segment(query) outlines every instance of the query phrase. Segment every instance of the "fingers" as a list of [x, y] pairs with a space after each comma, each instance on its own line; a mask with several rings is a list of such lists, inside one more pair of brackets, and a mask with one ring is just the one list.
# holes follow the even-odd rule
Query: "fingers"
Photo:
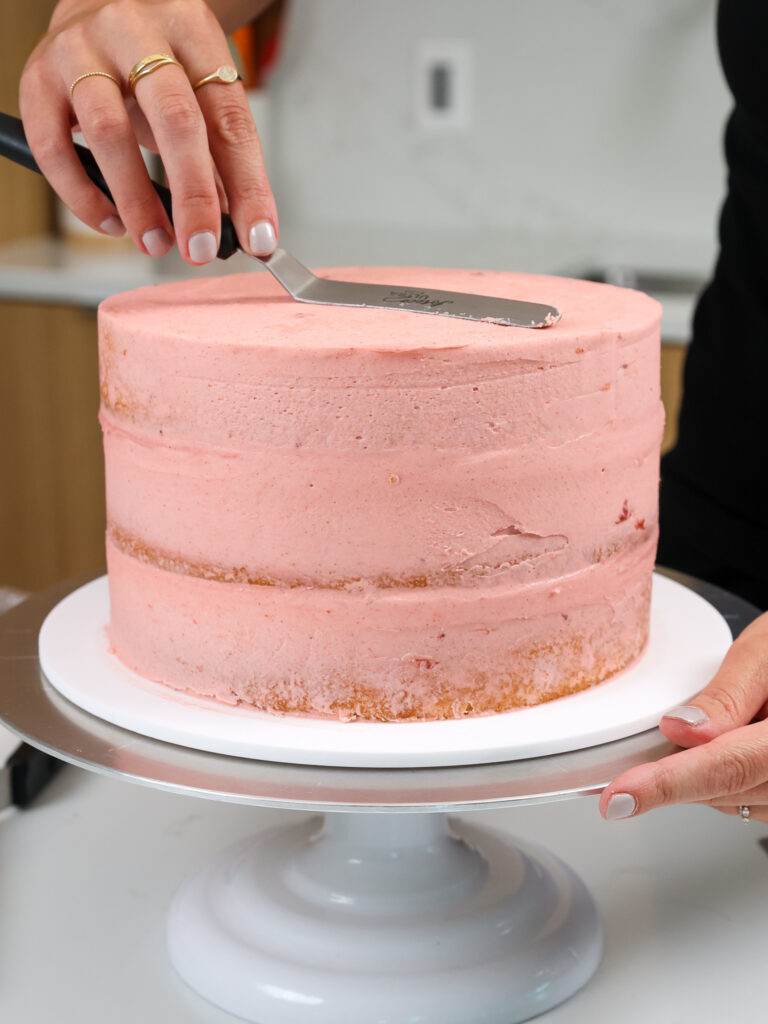
[[[194, 91], [191, 85], [231, 61], [228, 45], [217, 20], [204, 3], [185, 7], [185, 32], [175, 32], [169, 42], [155, 52], [172, 51], [183, 67], [165, 66], [136, 82], [135, 96], [152, 131], [163, 159], [173, 199], [174, 221], [181, 251], [192, 263], [203, 263], [214, 257], [219, 246], [221, 206], [218, 199], [211, 158], [222, 179], [230, 211], [241, 246], [257, 255], [270, 255], [276, 244], [277, 217], [257, 134], [241, 82], [220, 83], [211, 82]], [[131, 59], [138, 52], [136, 39], [132, 41]]]
[[600, 798], [600, 812], [609, 820], [635, 816], [657, 807], [677, 803], [704, 803], [726, 813], [734, 813], [739, 806], [754, 806], [756, 820], [768, 820], [768, 767], [768, 721], [764, 720], [768, 695], [768, 617], [767, 613], [754, 621], [733, 644], [712, 681], [690, 705], [674, 709], [662, 720], [661, 729], [667, 737], [685, 749], [654, 764], [643, 765], [622, 774], [609, 785]]
[[[137, 82], [134, 95], [148, 122], [161, 153], [173, 201], [173, 218], [180, 252], [187, 262], [197, 265], [207, 263], [215, 258], [219, 245], [221, 213], [207, 138], [205, 123], [188, 79], [182, 68], [168, 63]], [[170, 52], [167, 44], [161, 44], [152, 52]]]
[[[67, 49], [58, 44], [45, 45], [24, 71], [20, 86], [20, 105], [28, 141], [42, 172], [67, 206], [85, 223], [103, 233], [118, 236], [128, 230], [140, 250], [154, 256], [164, 256], [173, 245], [174, 231], [149, 178], [125, 106], [119, 70], [104, 57], [95, 55], [83, 34], [69, 32]], [[86, 138], [112, 194], [113, 202], [88, 178], [74, 150], [70, 125], [76, 123]], [[102, 71], [114, 77], [115, 81], [101, 75], [81, 79], [70, 92], [70, 86], [85, 68]], [[56, 75], [50, 75], [51, 66], [56, 68]]]
[[663, 718], [660, 727], [665, 736], [680, 746], [689, 747], [707, 742], [738, 726], [745, 725], [764, 712], [768, 691], [768, 612], [755, 620], [737, 639], [728, 652], [720, 668], [710, 683], [689, 705], [674, 709]]
[[723, 804], [749, 803], [738, 798], [753, 789], [763, 786], [768, 779], [768, 723], [758, 723], [736, 729], [705, 744], [675, 753], [653, 764], [641, 765], [622, 774], [604, 790], [600, 800], [600, 811], [607, 820], [636, 816], [658, 807], [676, 803], [709, 802], [722, 799]]
[[[87, 225], [117, 235], [126, 227], [140, 250], [158, 256], [169, 250], [175, 234], [183, 258], [199, 265], [214, 259], [219, 247], [221, 212], [228, 204], [243, 248], [267, 256], [276, 244], [277, 214], [245, 93], [240, 83], [206, 85], [196, 95], [186, 71], [197, 81], [231, 60], [225, 37], [210, 9], [200, 0], [157, 0], [150, 4], [127, 1], [119, 4], [95, 3], [69, 18], [53, 19], [51, 31], [29, 61], [21, 82], [22, 114], [31, 148], [44, 174], [65, 202]], [[172, 196], [175, 232], [150, 183], [138, 146], [137, 135], [155, 141], [162, 158]], [[111, 202], [89, 180], [72, 149], [71, 126], [77, 121], [103, 173], [115, 202]], [[135, 99], [126, 92], [128, 70], [146, 54], [178, 52], [184, 68], [168, 63], [136, 81]], [[221, 173], [218, 192], [213, 166]], [[72, 99], [68, 87], [79, 77]], [[98, 76], [80, 78], [96, 70]]]
[[103, 77], [93, 77], [78, 84], [73, 97], [74, 111], [82, 131], [110, 188], [122, 220], [138, 248], [155, 257], [164, 256], [173, 244], [173, 228], [151, 183], [119, 88]]
[[202, 87], [198, 93], [198, 101], [207, 123], [210, 148], [227, 194], [230, 211], [238, 237], [245, 248], [256, 256], [269, 256], [275, 249], [277, 237], [277, 210], [268, 182], [258, 135], [241, 84], [235, 83], [224, 87], [211, 84]]
[[[70, 110], [57, 88], [57, 83], [50, 83], [42, 76], [31, 73], [22, 79], [20, 90], [20, 106], [27, 139], [34, 157], [43, 174], [57, 193], [78, 218], [95, 230], [113, 236], [124, 235], [125, 229], [116, 207], [88, 178], [75, 152], [70, 127]], [[107, 79], [103, 85], [113, 85]]]
[[[237, 81], [230, 83], [210, 82], [200, 86], [194, 93], [206, 125], [210, 150], [226, 191], [230, 213], [239, 239], [244, 248], [255, 255], [264, 256], [271, 254], [275, 247], [277, 235], [277, 210], [268, 180], [258, 135], [242, 84]], [[213, 16], [207, 11], [200, 15], [209, 22], [205, 26], [208, 42], [204, 47], [199, 41], [181, 40], [177, 47], [178, 54], [193, 84], [231, 61], [226, 41]]]

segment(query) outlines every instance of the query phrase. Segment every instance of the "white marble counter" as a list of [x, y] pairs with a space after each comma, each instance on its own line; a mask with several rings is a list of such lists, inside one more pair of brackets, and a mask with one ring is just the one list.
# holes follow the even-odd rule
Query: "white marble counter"
[[[133, 1024], [141, 1019], [174, 1024], [234, 1024], [234, 1019], [200, 1000], [174, 975], [165, 950], [165, 919], [170, 901], [181, 880], [220, 850], [259, 829], [302, 818], [294, 812], [258, 809], [174, 795], [66, 768], [31, 810], [9, 813], [0, 820], [3, 902], [0, 929], [0, 1019], [15, 1024]], [[711, 1024], [762, 1019], [765, 1014], [765, 949], [768, 936], [768, 856], [759, 841], [768, 835], [768, 826], [727, 817], [697, 806], [663, 809], [635, 821], [607, 823], [599, 818], [595, 799], [582, 797], [568, 802], [478, 813], [474, 819], [547, 846], [579, 872], [595, 895], [605, 928], [606, 946], [603, 961], [594, 978], [573, 998], [538, 1019], [547, 1024], [588, 1024], [618, 1020], [625, 1024]]]

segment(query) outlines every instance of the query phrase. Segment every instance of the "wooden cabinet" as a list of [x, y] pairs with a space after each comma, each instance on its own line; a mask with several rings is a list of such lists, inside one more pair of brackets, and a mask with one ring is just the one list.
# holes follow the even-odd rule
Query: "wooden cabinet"
[[[0, 15], [0, 111], [18, 116], [18, 84], [24, 64], [40, 37], [44, 34], [54, 6], [53, 0], [2, 0]], [[6, 243], [18, 238], [45, 234], [53, 227], [53, 195], [43, 178], [0, 158], [0, 243]]]
[[99, 423], [96, 319], [93, 311], [70, 307], [0, 302], [0, 583], [34, 591], [86, 570], [98, 569], [104, 562], [104, 484]]
[[[74, 308], [0, 301], [0, 583], [32, 590], [103, 563], [103, 472], [100, 453], [100, 434], [96, 418], [98, 402], [95, 313]], [[54, 225], [54, 195], [41, 177], [0, 158], [0, 244], [52, 232]], [[18, 83], [24, 63], [48, 24], [54, 0], [3, 0], [0, 22], [0, 110], [18, 115]]]
[[683, 373], [687, 348], [677, 344], [663, 344], [661, 356], [661, 390], [666, 416], [665, 427], [662, 444], [662, 453], [674, 447], [677, 435], [677, 422], [682, 398], [683, 384]]

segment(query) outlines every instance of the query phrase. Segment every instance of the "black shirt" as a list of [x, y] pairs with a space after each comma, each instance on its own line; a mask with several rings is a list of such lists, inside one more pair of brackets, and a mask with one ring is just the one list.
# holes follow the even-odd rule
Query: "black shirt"
[[662, 459], [660, 563], [690, 572], [742, 595], [762, 608], [768, 607], [768, 57], [768, 2], [764, 0], [721, 0], [718, 11], [718, 41], [723, 69], [736, 104], [726, 127], [725, 149], [729, 172], [728, 191], [720, 219], [720, 251], [713, 278], [699, 300], [694, 318], [692, 339], [686, 361], [678, 445]]

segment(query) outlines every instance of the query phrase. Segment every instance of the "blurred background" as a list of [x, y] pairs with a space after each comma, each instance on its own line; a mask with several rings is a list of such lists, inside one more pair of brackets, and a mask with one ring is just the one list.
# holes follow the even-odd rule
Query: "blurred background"
[[[718, 212], [724, 189], [721, 137], [730, 104], [715, 50], [714, 0], [390, 0], [284, 0], [232, 42], [250, 92], [281, 217], [281, 241], [309, 266], [365, 264], [493, 268], [594, 277], [647, 290], [664, 303], [662, 387], [668, 419], [665, 447], [672, 445], [693, 303], [713, 264]], [[98, 407], [95, 306], [107, 295], [156, 280], [253, 269], [253, 261], [238, 257], [202, 271], [186, 267], [174, 253], [159, 263], [137, 254], [127, 242], [97, 237], [66, 216], [40, 178], [1, 161], [0, 183], [0, 584], [34, 590], [103, 564], [104, 509]], [[53, 5], [49, 0], [3, 0], [3, 30], [0, 34], [0, 109], [17, 114], [17, 83], [24, 61], [45, 28]]]

